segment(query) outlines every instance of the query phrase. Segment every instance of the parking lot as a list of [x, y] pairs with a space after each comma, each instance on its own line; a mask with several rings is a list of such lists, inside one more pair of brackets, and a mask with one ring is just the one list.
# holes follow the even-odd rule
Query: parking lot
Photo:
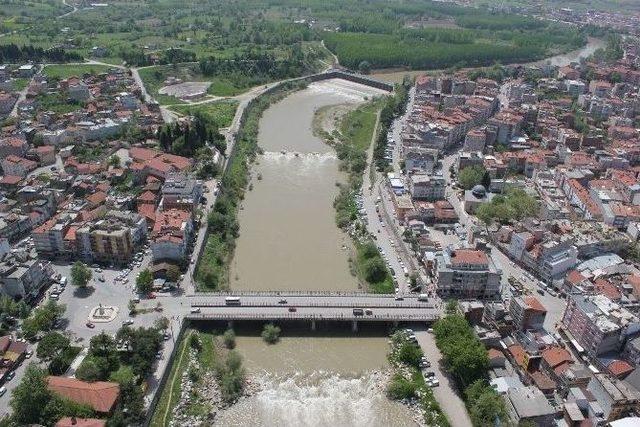
[[[151, 253], [143, 253], [140, 262], [124, 268], [91, 266], [92, 278], [86, 288], [76, 288], [71, 283], [71, 271], [72, 263], [53, 263], [53, 270], [61, 276], [67, 278], [68, 284], [63, 287], [58, 283], [52, 285], [46, 290], [38, 305], [44, 304], [48, 300], [55, 289], [61, 290], [56, 301], [67, 306], [58, 330], [69, 337], [74, 345], [87, 347], [91, 337], [101, 332], [113, 335], [123, 326], [123, 322], [131, 323], [131, 327], [151, 327], [158, 318], [166, 317], [170, 320], [169, 335], [157, 364], [162, 369], [157, 369], [149, 380], [150, 388], [154, 389], [163, 370], [174, 343], [172, 332], [178, 333], [180, 315], [184, 310], [181, 290], [173, 293], [157, 293], [153, 299], [142, 298], [137, 305], [138, 314], [130, 317], [128, 306], [130, 300], [138, 297], [135, 288], [136, 278], [140, 271], [147, 267], [151, 260]], [[26, 367], [31, 363], [40, 363], [35, 354], [36, 345], [29, 345], [29, 350], [33, 351], [33, 356], [22, 363], [16, 370], [15, 378], [5, 383], [7, 392], [0, 397], [0, 417], [10, 412], [8, 406], [12, 390], [18, 385]], [[88, 317], [91, 309], [100, 305], [116, 307], [118, 312], [115, 318], [109, 322], [93, 322], [94, 328], [87, 327]]]

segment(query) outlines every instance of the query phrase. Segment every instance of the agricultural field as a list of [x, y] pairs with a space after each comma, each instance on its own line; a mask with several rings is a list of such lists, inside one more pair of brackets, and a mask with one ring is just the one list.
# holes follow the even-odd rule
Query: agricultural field
[[110, 67], [98, 64], [57, 64], [53, 65], [47, 65], [43, 70], [43, 74], [49, 78], [59, 80], [68, 78], [74, 76], [80, 77], [86, 74], [97, 75], [106, 72]]
[[[194, 0], [187, 2], [176, 0], [117, 0], [104, 7], [82, 8], [71, 14], [38, 22], [38, 31], [19, 31], [5, 35], [0, 42], [46, 48], [62, 45], [67, 53], [89, 58], [95, 45], [103, 48], [99, 61], [140, 66], [192, 63], [200, 64], [191, 80], [212, 82], [208, 93], [220, 96], [232, 96], [256, 85], [319, 71], [333, 66], [334, 53], [342, 65], [355, 69], [398, 67], [431, 69], [462, 65], [470, 66], [529, 61], [580, 47], [586, 40], [585, 34], [576, 29], [524, 16], [463, 7], [452, 4], [425, 0], [311, 0], [303, 4], [295, 0]], [[5, 26], [34, 24], [37, 13], [62, 14], [68, 10], [52, 0], [33, 4], [26, 14], [13, 1], [3, 0], [13, 6], [2, 10]], [[150, 81], [152, 93], [162, 86]], [[175, 99], [160, 99], [161, 103], [172, 103]]]

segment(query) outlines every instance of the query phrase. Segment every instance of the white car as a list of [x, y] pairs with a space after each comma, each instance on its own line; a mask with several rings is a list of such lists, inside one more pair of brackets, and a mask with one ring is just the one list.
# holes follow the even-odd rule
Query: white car
[[5, 386], [1, 386], [3, 387], [0, 387], [0, 396], [4, 395], [5, 394], [7, 390]]

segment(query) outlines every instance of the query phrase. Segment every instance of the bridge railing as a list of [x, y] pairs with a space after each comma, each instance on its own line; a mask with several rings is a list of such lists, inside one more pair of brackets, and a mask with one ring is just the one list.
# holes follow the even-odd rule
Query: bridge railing
[[287, 309], [290, 307], [320, 307], [325, 308], [329, 307], [342, 308], [370, 308], [393, 309], [424, 309], [429, 310], [435, 309], [434, 304], [412, 304], [412, 303], [400, 305], [388, 305], [360, 303], [335, 302], [313, 303], [301, 302], [294, 304], [277, 304], [266, 302], [253, 302], [243, 303], [240, 305], [227, 305], [223, 302], [200, 302], [196, 301], [191, 303], [191, 307], [217, 307], [238, 308], [247, 307], [245, 308], [258, 307], [269, 307]]
[[385, 315], [379, 315], [357, 316], [347, 314], [325, 315], [292, 313], [274, 314], [257, 314], [253, 313], [233, 314], [225, 314], [219, 313], [201, 314], [190, 314], [184, 317], [190, 320], [302, 320], [335, 321], [349, 321], [353, 320], [364, 321], [433, 321], [439, 319], [439, 314], [429, 314]]
[[[375, 298], [385, 298], [394, 299], [396, 295], [394, 294], [378, 294], [353, 291], [301, 291], [292, 290], [290, 291], [227, 291], [205, 292], [196, 292], [187, 296], [192, 297], [231, 296], [275, 296], [273, 297], [280, 296], [284, 297], [289, 296], [307, 296], [311, 297], [316, 296], [333, 297], [344, 297]], [[417, 298], [418, 296], [413, 294], [400, 295], [405, 298]]]

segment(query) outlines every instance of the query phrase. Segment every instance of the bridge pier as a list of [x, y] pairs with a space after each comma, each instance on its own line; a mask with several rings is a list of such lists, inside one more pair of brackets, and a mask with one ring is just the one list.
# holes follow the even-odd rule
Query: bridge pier
[[234, 320], [229, 320], [227, 323], [227, 328], [229, 329], [233, 329], [234, 322], [232, 321]]
[[353, 320], [352, 323], [352, 332], [356, 333], [358, 330], [358, 325], [356, 320]]
[[316, 330], [316, 322], [315, 320], [311, 320], [311, 330], [315, 332]]

